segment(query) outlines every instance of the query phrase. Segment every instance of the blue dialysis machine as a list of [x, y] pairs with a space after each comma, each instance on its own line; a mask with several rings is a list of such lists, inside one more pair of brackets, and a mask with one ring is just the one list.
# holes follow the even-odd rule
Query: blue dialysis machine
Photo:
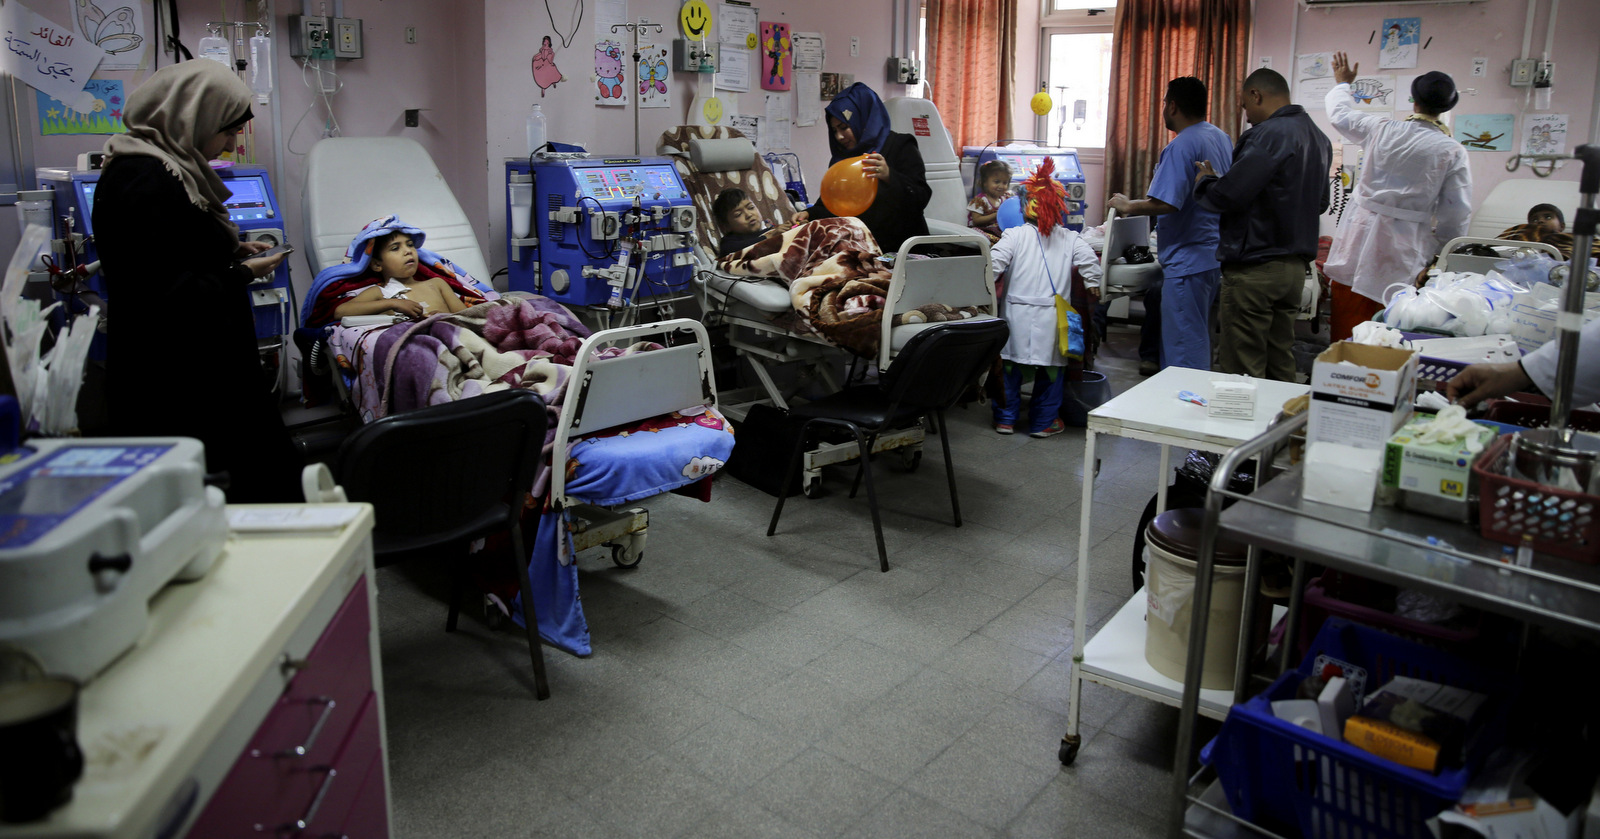
[[511, 290], [538, 293], [567, 305], [623, 307], [649, 298], [688, 291], [692, 280], [696, 214], [691, 197], [670, 159], [659, 157], [596, 158], [507, 162], [508, 284]]
[[[230, 217], [239, 226], [242, 241], [262, 241], [274, 247], [286, 241], [282, 217], [267, 170], [261, 166], [236, 165], [216, 170], [233, 195], [225, 203]], [[58, 220], [54, 236], [59, 239], [66, 235], [59, 221], [64, 215], [73, 217], [74, 232], [93, 236], [92, 215], [94, 195], [101, 172], [58, 168], [37, 169], [39, 188], [55, 192], [53, 217]], [[292, 298], [287, 259], [271, 275], [254, 281], [248, 289], [255, 318], [257, 339], [263, 342], [280, 340], [292, 330]], [[99, 258], [92, 240], [78, 247], [78, 262], [86, 264]], [[91, 287], [106, 299], [108, 306], [114, 307], [102, 276], [97, 275], [90, 282]]]
[[1002, 160], [1011, 168], [1013, 184], [1028, 177], [1048, 158], [1054, 158], [1055, 179], [1063, 184], [1067, 190], [1068, 206], [1067, 226], [1074, 231], [1083, 230], [1087, 191], [1085, 181], [1076, 149], [1029, 146], [965, 146], [962, 151], [961, 172], [969, 196], [975, 196], [981, 187], [977, 178], [978, 169], [990, 160]]

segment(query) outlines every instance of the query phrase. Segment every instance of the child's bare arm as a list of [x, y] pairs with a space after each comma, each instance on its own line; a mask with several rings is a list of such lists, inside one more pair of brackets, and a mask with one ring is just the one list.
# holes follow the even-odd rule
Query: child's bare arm
[[434, 277], [431, 282], [444, 304], [446, 312], [453, 313], [463, 311], [468, 307], [445, 281]]
[[979, 214], [975, 212], [969, 211], [969, 226], [976, 227], [986, 226], [995, 222], [998, 214], [998, 210], [987, 213]]
[[422, 305], [402, 297], [384, 298], [378, 287], [374, 286], [363, 291], [355, 297], [338, 306], [333, 315], [340, 318], [351, 316], [370, 315], [393, 311], [408, 317], [420, 317], [422, 313]]

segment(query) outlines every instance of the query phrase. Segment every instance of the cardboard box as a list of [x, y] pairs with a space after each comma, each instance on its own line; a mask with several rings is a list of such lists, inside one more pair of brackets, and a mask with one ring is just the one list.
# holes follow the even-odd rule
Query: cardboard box
[[[1416, 493], [1464, 502], [1467, 498], [1472, 464], [1478, 454], [1470, 450], [1464, 440], [1453, 443], [1421, 443], [1417, 439], [1426, 424], [1433, 419], [1433, 415], [1418, 413], [1391, 437], [1387, 444], [1382, 478], [1384, 485]], [[1485, 448], [1496, 434], [1496, 428], [1480, 426], [1479, 440]]]
[[1417, 355], [1413, 351], [1356, 344], [1348, 341], [1333, 344], [1315, 359], [1311, 381], [1311, 398], [1307, 434], [1307, 443], [1324, 442], [1382, 451], [1393, 433], [1402, 426], [1411, 413], [1416, 393]]
[[1382, 464], [1382, 452], [1334, 443], [1316, 442], [1308, 445], [1303, 473], [1302, 495], [1305, 500], [1344, 507], [1363, 512], [1371, 510]]
[[1226, 377], [1211, 379], [1211, 393], [1208, 403], [1208, 416], [1215, 418], [1230, 418], [1253, 419], [1256, 405], [1257, 386], [1254, 380], [1244, 377]]

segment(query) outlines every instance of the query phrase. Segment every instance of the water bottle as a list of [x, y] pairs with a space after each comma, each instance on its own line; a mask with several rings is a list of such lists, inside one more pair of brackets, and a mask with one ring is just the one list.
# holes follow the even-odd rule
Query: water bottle
[[533, 104], [526, 122], [526, 129], [528, 153], [531, 156], [540, 148], [546, 144], [546, 121], [539, 104]]
[[251, 88], [260, 104], [267, 104], [269, 95], [272, 91], [272, 40], [263, 34], [257, 34], [249, 40], [251, 61], [249, 79]]

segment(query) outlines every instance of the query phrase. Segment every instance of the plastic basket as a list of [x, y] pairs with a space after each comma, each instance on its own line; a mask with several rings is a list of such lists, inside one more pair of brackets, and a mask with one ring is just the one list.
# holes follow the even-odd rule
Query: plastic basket
[[1511, 441], [1511, 435], [1500, 435], [1474, 463], [1472, 469], [1479, 486], [1479, 529], [1484, 538], [1511, 545], [1521, 545], [1525, 533], [1533, 536], [1532, 549], [1586, 564], [1600, 564], [1600, 497], [1582, 492], [1557, 489], [1505, 474]]
[[1345, 576], [1337, 580], [1333, 577], [1337, 572], [1329, 571], [1307, 584], [1303, 601], [1305, 612], [1300, 624], [1299, 653], [1304, 656], [1311, 648], [1314, 630], [1328, 617], [1342, 618], [1454, 653], [1461, 653], [1480, 636], [1477, 625], [1446, 626], [1414, 620], [1336, 596], [1334, 590], [1345, 596], [1351, 596], [1350, 586], [1359, 587], [1370, 582], [1358, 577]]
[[[1542, 404], [1502, 399], [1491, 400], [1484, 419], [1531, 429], [1548, 427], [1550, 418], [1550, 406], [1546, 403]], [[1590, 411], [1572, 410], [1569, 416], [1569, 427], [1575, 430], [1600, 433], [1600, 413]]]
[[1232, 708], [1217, 738], [1202, 751], [1202, 760], [1216, 768], [1233, 814], [1267, 829], [1299, 831], [1304, 837], [1340, 837], [1433, 839], [1424, 821], [1458, 801], [1473, 771], [1502, 738], [1510, 703], [1496, 700], [1479, 735], [1473, 739], [1465, 766], [1433, 774], [1411, 769], [1273, 716], [1271, 701], [1295, 698], [1298, 686], [1310, 673], [1317, 654], [1323, 654], [1368, 669], [1368, 689], [1375, 689], [1399, 674], [1505, 697], [1512, 679], [1442, 651], [1339, 619], [1327, 620], [1299, 669], [1279, 677], [1266, 692]]

